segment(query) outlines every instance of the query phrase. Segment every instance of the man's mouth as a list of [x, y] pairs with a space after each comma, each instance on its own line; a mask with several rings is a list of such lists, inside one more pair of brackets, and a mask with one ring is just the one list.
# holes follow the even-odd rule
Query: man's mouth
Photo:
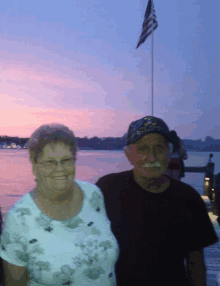
[[146, 164], [143, 165], [143, 167], [148, 168], [159, 168], [160, 166], [160, 164], [159, 163], [151, 164], [146, 163]]

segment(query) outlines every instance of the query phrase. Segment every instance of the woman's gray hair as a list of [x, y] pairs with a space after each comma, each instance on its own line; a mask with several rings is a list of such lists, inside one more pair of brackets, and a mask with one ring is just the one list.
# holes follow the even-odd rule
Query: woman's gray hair
[[76, 139], [73, 132], [67, 127], [58, 123], [52, 123], [50, 124], [40, 126], [37, 130], [35, 130], [29, 139], [29, 140], [25, 145], [29, 152], [29, 157], [32, 164], [37, 163], [37, 159], [42, 155], [43, 149], [47, 143], [53, 143], [62, 142], [69, 146], [73, 156], [75, 162], [76, 158], [76, 154], [79, 149], [78, 150]]

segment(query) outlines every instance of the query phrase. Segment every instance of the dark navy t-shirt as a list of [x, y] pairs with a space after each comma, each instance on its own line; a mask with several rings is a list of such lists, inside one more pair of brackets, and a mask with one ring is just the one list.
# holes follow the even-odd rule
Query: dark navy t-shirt
[[98, 180], [96, 184], [101, 190], [104, 196], [106, 209], [107, 214], [111, 223], [111, 228], [120, 246], [120, 251], [119, 258], [116, 264], [117, 286], [137, 285], [142, 286], [152, 285], [157, 286], [165, 285], [174, 286], [189, 286], [188, 282], [184, 262], [187, 252], [195, 251], [218, 242], [218, 238], [206, 209], [205, 203], [196, 190], [183, 182], [172, 179], [170, 187], [163, 192], [155, 194], [147, 191], [140, 187], [135, 181], [133, 175], [133, 170], [117, 173], [109, 174], [102, 177]]

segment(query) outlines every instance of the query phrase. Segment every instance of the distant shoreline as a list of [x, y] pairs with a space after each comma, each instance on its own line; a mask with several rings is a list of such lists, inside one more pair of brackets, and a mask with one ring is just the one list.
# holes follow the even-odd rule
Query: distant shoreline
[[[116, 150], [121, 151], [126, 146], [127, 142], [127, 134], [125, 133], [123, 137], [104, 137], [100, 138], [96, 136], [91, 138], [85, 137], [83, 138], [75, 137], [76, 146], [81, 150], [101, 150], [112, 151]], [[207, 135], [204, 142], [201, 140], [197, 140], [181, 139], [183, 145], [186, 151], [197, 152], [220, 152], [220, 139], [215, 139]], [[0, 136], [0, 148], [6, 147], [6, 149], [15, 149], [19, 146], [21, 150], [26, 145], [30, 138], [22, 138], [16, 137]]]
[[[95, 149], [83, 147], [82, 148], [78, 147], [80, 152], [81, 150], [90, 151], [123, 151], [123, 149]], [[216, 152], [220, 152], [220, 151], [206, 150], [190, 150], [192, 149], [188, 150], [186, 149], [187, 152], [210, 152], [210, 153], [214, 152], [212, 153]], [[11, 150], [9, 151], [14, 150], [29, 150], [26, 148], [0, 148], [0, 150]]]

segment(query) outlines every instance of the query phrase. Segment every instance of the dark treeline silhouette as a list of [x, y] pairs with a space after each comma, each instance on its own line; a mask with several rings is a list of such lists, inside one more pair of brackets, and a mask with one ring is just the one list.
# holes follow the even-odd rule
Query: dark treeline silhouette
[[[86, 137], [82, 138], [76, 137], [76, 141], [79, 149], [84, 150], [122, 150], [126, 143], [126, 132], [123, 137], [108, 137], [100, 138], [95, 136], [91, 138]], [[207, 136], [204, 142], [201, 140], [197, 140], [181, 139], [187, 151], [209, 152], [211, 151], [216, 152], [220, 151], [220, 140]], [[0, 144], [5, 144], [9, 145], [13, 143], [22, 147], [26, 144], [29, 138], [24, 138], [4, 136], [0, 136]]]

